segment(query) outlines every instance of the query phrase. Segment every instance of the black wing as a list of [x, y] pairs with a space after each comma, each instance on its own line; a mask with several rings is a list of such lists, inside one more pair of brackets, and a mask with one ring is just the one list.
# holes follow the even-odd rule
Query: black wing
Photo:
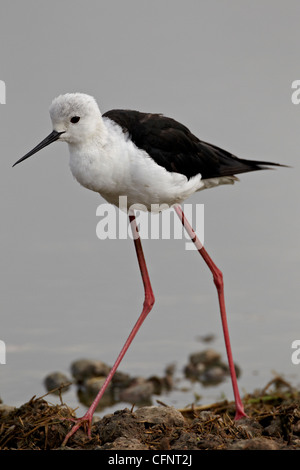
[[279, 164], [270, 162], [263, 162], [241, 159], [218, 147], [199, 140], [196, 136], [191, 133], [188, 128], [175, 120], [159, 114], [144, 113], [136, 111], [115, 109], [107, 112], [102, 116], [110, 119], [116, 123], [127, 133], [138, 148], [145, 150], [156, 163], [171, 172], [183, 173], [188, 179], [200, 173], [203, 179], [226, 176], [231, 176], [241, 173], [264, 169], [270, 166], [284, 166]]

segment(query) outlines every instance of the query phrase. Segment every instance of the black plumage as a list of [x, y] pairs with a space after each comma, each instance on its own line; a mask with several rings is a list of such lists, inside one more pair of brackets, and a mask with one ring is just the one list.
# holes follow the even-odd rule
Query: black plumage
[[242, 173], [264, 169], [270, 166], [285, 166], [276, 163], [241, 159], [233, 155], [229, 152], [218, 147], [200, 140], [194, 135], [190, 131], [187, 127], [173, 119], [160, 114], [144, 113], [132, 110], [122, 110], [117, 109], [106, 112], [103, 116], [110, 119], [116, 123], [127, 133], [137, 147], [146, 151], [153, 160], [168, 171], [184, 174], [188, 179], [200, 173], [203, 179], [218, 177], [231, 176]]

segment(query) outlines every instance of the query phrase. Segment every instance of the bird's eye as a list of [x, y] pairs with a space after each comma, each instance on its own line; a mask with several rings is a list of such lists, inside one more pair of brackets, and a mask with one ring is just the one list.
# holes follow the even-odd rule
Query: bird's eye
[[77, 123], [80, 119], [80, 117], [79, 116], [75, 116], [71, 118], [70, 121], [72, 123]]

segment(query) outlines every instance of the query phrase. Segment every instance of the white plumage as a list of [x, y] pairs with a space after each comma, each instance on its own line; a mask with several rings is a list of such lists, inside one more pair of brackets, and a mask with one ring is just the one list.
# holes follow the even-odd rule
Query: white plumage
[[[163, 166], [159, 166], [145, 151], [138, 148], [133, 142], [128, 134], [122, 130], [120, 126], [107, 117], [102, 117], [95, 99], [85, 94], [77, 93], [61, 95], [53, 100], [50, 109], [50, 114], [54, 130], [58, 132], [64, 132], [59, 139], [68, 143], [70, 155], [70, 168], [73, 175], [81, 185], [93, 191], [97, 192], [110, 203], [119, 206], [119, 196], [127, 196], [128, 208], [133, 205], [137, 208], [151, 210], [151, 205], [165, 205], [171, 206], [182, 202], [195, 192], [203, 189], [221, 184], [233, 183], [236, 178], [232, 176], [202, 180], [200, 173], [189, 179], [183, 174], [167, 171]], [[70, 122], [70, 118], [75, 115], [80, 116], [80, 121], [75, 125]]]

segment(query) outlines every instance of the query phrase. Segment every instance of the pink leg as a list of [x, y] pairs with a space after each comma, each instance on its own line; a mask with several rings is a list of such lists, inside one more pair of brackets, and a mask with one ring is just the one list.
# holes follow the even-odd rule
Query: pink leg
[[76, 423], [63, 441], [63, 445], [65, 445], [70, 437], [75, 433], [82, 424], [88, 425], [88, 436], [91, 437], [91, 429], [92, 417], [105, 391], [117, 369], [121, 361], [135, 336], [146, 317], [153, 307], [155, 300], [150, 281], [144, 256], [140, 238], [138, 233], [138, 229], [136, 223], [135, 215], [129, 215], [129, 218], [133, 235], [135, 247], [139, 265], [144, 286], [145, 296], [142, 312], [124, 345], [117, 359], [105, 381], [102, 387], [98, 393], [94, 401], [84, 416], [78, 419]]
[[228, 328], [225, 305], [224, 293], [223, 274], [214, 263], [197, 237], [196, 234], [187, 220], [180, 206], [174, 206], [175, 211], [183, 224], [191, 239], [197, 247], [198, 251], [203, 258], [212, 273], [215, 285], [217, 289], [219, 301], [222, 324], [229, 365], [233, 388], [236, 406], [236, 412], [235, 419], [237, 420], [247, 416], [244, 411], [244, 408], [240, 397], [233, 360], [231, 348]]

